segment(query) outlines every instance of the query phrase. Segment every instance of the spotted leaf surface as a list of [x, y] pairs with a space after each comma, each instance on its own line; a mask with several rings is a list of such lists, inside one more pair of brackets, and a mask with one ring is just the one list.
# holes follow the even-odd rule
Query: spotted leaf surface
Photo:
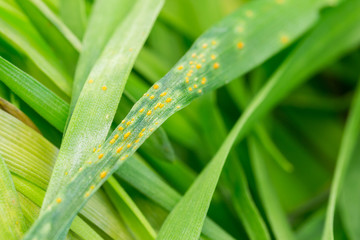
[[99, 147], [94, 146], [92, 156], [80, 167], [64, 189], [60, 191], [28, 233], [25, 239], [37, 238], [42, 239], [55, 237], [63, 231], [65, 223], [71, 222], [73, 215], [85, 204], [87, 200], [99, 187], [145, 140], [152, 133], [170, 116], [190, 103], [193, 99], [230, 81], [234, 78], [248, 71], [279, 51], [292, 42], [316, 21], [319, 9], [324, 5], [324, 1], [283, 1], [265, 0], [263, 1], [255, 1], [246, 5], [216, 25], [200, 37], [188, 52], [165, 77], [152, 86], [144, 96], [137, 102], [124, 120], [105, 142]]
[[78, 170], [85, 161], [88, 155], [92, 152], [93, 148], [99, 148], [100, 144], [104, 141], [109, 130], [128, 77], [137, 55], [145, 41], [158, 14], [163, 4], [163, 0], [138, 0], [124, 20], [116, 29], [88, 76], [79, 98], [73, 111], [66, 129], [58, 157], [56, 161], [43, 206], [42, 210], [46, 209], [49, 203], [54, 200], [56, 194], [70, 179]]

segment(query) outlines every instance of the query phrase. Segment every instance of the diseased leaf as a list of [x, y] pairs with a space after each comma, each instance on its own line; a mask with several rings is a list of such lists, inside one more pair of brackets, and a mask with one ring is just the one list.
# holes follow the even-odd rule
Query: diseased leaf
[[[88, 159], [92, 164], [85, 164], [64, 189], [58, 193], [57, 197], [62, 199], [61, 205], [54, 200], [30, 230], [25, 239], [30, 239], [34, 237], [47, 238], [60, 234], [77, 211], [82, 207], [87, 200], [84, 196], [91, 186], [96, 186], [90, 195], [122, 164], [126, 158], [132, 154], [145, 139], [173, 113], [189, 104], [191, 100], [206, 92], [222, 85], [259, 64], [267, 58], [285, 47], [287, 43], [295, 39], [312, 25], [317, 17], [317, 11], [323, 6], [324, 1], [288, 1], [284, 4], [279, 4], [273, 1], [256, 1], [234, 13], [201, 36], [190, 50], [169, 73], [148, 91], [143, 98], [138, 101], [120, 126], [101, 147], [99, 152], [95, 153]], [[193, 59], [199, 62], [195, 66], [195, 70], [190, 73], [188, 63]], [[205, 216], [202, 216], [196, 226], [201, 226]], [[252, 31], [263, 25], [262, 31]], [[272, 23], [275, 25], [265, 27], [266, 23]], [[133, 122], [129, 126], [125, 125], [128, 121]], [[215, 54], [215, 59], [212, 59], [211, 54]], [[189, 83], [186, 82], [186, 77], [189, 77]], [[201, 60], [206, 56], [205, 63]], [[206, 78], [205, 84], [200, 83]], [[275, 13], [281, 10], [281, 14]], [[252, 30], [246, 33], [246, 29]], [[200, 234], [196, 228], [197, 233], [194, 235]], [[240, 34], [242, 27], [244, 31]], [[286, 34], [285, 39], [282, 33]], [[241, 59], [248, 59], [242, 62]]]
[[55, 164], [44, 202], [43, 209], [44, 211], [56, 195], [67, 182], [78, 172], [80, 167], [91, 153], [96, 151], [107, 136], [109, 130], [124, 88], [126, 82], [136, 57], [146, 38], [163, 4], [163, 0], [139, 0], [117, 28], [89, 75], [71, 116], [64, 136], [58, 157]]
[[[32, 201], [40, 208], [43, 200], [54, 162], [58, 153], [58, 149], [38, 133], [31, 129], [23, 123], [1, 110], [0, 111], [0, 147], [0, 152], [3, 156], [10, 170], [14, 174], [13, 179], [17, 190]], [[80, 213], [82, 217], [84, 217], [95, 226], [108, 235], [113, 238], [130, 239], [130, 236], [121, 220], [118, 219], [117, 213], [103, 191], [98, 191], [91, 199]], [[74, 226], [77, 230], [79, 226]]]
[[131, 0], [99, 0], [95, 2], [83, 40], [83, 47], [79, 59], [75, 75], [73, 88], [71, 108], [71, 112], [73, 111], [78, 98], [85, 83], [88, 78], [88, 76], [101, 55], [103, 51], [119, 25], [126, 17], [136, 2]]

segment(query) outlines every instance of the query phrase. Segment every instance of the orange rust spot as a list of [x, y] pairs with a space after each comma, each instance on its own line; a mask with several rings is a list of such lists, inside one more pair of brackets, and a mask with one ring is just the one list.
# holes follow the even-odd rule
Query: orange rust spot
[[100, 173], [100, 178], [102, 179], [106, 177], [107, 173], [107, 171], [104, 171]]

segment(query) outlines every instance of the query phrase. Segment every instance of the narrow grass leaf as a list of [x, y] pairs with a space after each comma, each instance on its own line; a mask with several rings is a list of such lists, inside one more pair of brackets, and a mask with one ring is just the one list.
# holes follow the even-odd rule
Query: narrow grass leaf
[[108, 42], [121, 22], [124, 20], [131, 9], [137, 1], [129, 0], [97, 0], [94, 4], [87, 28], [83, 40], [83, 45], [76, 70], [73, 87], [71, 110], [72, 112], [83, 87], [93, 67], [105, 48]]
[[62, 20], [71, 30], [77, 37], [78, 39], [82, 39], [83, 35], [84, 35], [87, 22], [86, 9], [86, 5], [85, 0], [61, 0], [60, 3], [60, 15]]
[[[37, 219], [40, 213], [41, 201], [45, 193], [44, 191], [35, 187], [28, 182], [24, 179], [16, 175], [12, 175], [16, 189], [18, 192], [19, 199], [22, 210], [29, 226], [31, 226], [33, 222]], [[74, 220], [71, 226], [69, 234], [74, 233], [82, 239], [93, 239], [99, 240], [104, 239], [98, 235], [96, 231], [87, 224], [84, 220], [77, 216]], [[29, 191], [23, 190], [27, 188]], [[31, 192], [31, 194], [28, 193]]]
[[81, 50], [81, 42], [73, 33], [62, 21], [58, 16], [54, 14], [42, 0], [16, 0], [18, 4], [36, 29], [52, 48], [57, 55], [62, 60], [68, 71], [71, 75], [74, 73], [79, 51]]
[[39, 129], [36, 126], [29, 117], [16, 107], [12, 104], [4, 99], [0, 97], [0, 109], [1, 109], [18, 119], [31, 128], [40, 133]]
[[137, 239], [148, 240], [155, 239], [156, 234], [154, 230], [145, 217], [136, 205], [131, 198], [116, 180], [116, 179], [112, 177], [104, 184], [104, 188], [107, 194], [117, 209], [119, 213], [125, 221], [127, 225], [131, 230], [134, 235]]
[[[341, 192], [339, 198], [339, 204], [336, 206], [339, 207], [339, 214], [346, 233], [349, 238], [353, 240], [358, 238], [356, 237], [360, 235], [359, 223], [359, 219], [360, 207], [358, 204], [358, 200], [360, 195], [360, 189], [358, 179], [358, 174], [360, 167], [360, 141], [358, 140], [348, 167]], [[321, 231], [323, 231], [324, 223], [321, 223]]]
[[[231, 194], [231, 199], [234, 205], [236, 211], [250, 238], [251, 239], [270, 239], [270, 235], [255, 203], [252, 198], [248, 185], [248, 182], [240, 160], [241, 156], [238, 152], [234, 151], [229, 154], [227, 166], [223, 169], [223, 182], [227, 189], [228, 189], [235, 194]], [[214, 96], [209, 95], [209, 97], [204, 97], [202, 103], [199, 107], [199, 111], [200, 119], [204, 128], [203, 133], [204, 137], [207, 141], [210, 148], [210, 154], [215, 154], [217, 150], [226, 137], [227, 131], [224, 121], [220, 113]], [[211, 132], [207, 130], [212, 129]]]
[[[114, 33], [88, 77], [69, 122], [65, 133], [57, 160], [55, 164], [45, 199], [43, 208], [46, 209], [49, 203], [54, 200], [55, 195], [60, 191], [62, 186], [67, 182], [79, 171], [79, 167], [85, 162], [87, 156], [100, 148], [99, 144], [103, 142], [107, 135], [117, 109], [124, 87], [137, 55], [145, 41], [158, 14], [163, 4], [163, 0], [138, 0], [135, 5]], [[131, 119], [127, 123], [127, 125], [134, 123]], [[66, 171], [69, 175], [64, 175]]]
[[67, 116], [68, 116], [68, 104], [63, 100], [58, 97], [44, 86], [29, 75], [19, 69], [1, 57], [0, 58], [0, 80], [4, 83], [16, 94], [24, 101], [29, 105], [52, 125], [60, 131], [64, 129]]
[[39, 34], [36, 30], [21, 12], [1, 0], [0, 5], [0, 33], [3, 39], [9, 42], [14, 48], [19, 49], [46, 75], [52, 80], [54, 84], [60, 88], [65, 94], [70, 95], [71, 91], [72, 80], [69, 74], [64, 67], [48, 44]]
[[[116, 173], [120, 177], [129, 183], [134, 187], [156, 203], [165, 209], [171, 211], [175, 206], [177, 202], [181, 199], [181, 195], [171, 187], [135, 154], [131, 157], [132, 159], [126, 162]], [[210, 219], [206, 217], [202, 231], [202, 233], [211, 239], [221, 239], [225, 240], [229, 239], [233, 239], [230, 235], [223, 230], [215, 223]]]
[[5, 161], [0, 154], [0, 209], [1, 213], [0, 218], [0, 235], [1, 239], [14, 239], [14, 240], [22, 238], [27, 229], [22, 211], [19, 202], [17, 194], [11, 176], [10, 172], [7, 167]]
[[[40, 206], [44, 195], [38, 195], [46, 189], [53, 163], [57, 157], [58, 150], [45, 139], [39, 135], [29, 130], [27, 126], [16, 120], [10, 115], [0, 111], [0, 119], [4, 124], [0, 124], [0, 152], [5, 154], [7, 163], [10, 167], [12, 172], [32, 182], [33, 186], [25, 185], [18, 177], [14, 179], [17, 189], [22, 192], [25, 196], [30, 196], [31, 200]], [[161, 206], [170, 211], [175, 206], [176, 202], [180, 199], [180, 195], [167, 184], [144, 164], [135, 160], [127, 162], [122, 169], [124, 169], [121, 175], [131, 184], [156, 202]], [[118, 237], [127, 238], [121, 234], [121, 230], [114, 215], [115, 211], [110, 211], [103, 196], [96, 197], [100, 194], [99, 190], [92, 198], [80, 213], [109, 235], [116, 239]], [[207, 219], [203, 231], [208, 236], [212, 236], [216, 239], [232, 239], [226, 232], [209, 219]], [[71, 227], [76, 231], [77, 226], [73, 223]]]
[[[360, 129], [360, 85], [359, 83], [354, 96], [353, 101], [345, 128], [341, 143], [339, 154], [337, 160], [333, 181], [331, 187], [329, 201], [326, 216], [325, 226], [322, 238], [323, 240], [334, 239], [333, 228], [335, 211], [340, 191], [341, 191], [345, 176], [347, 172], [348, 166], [355, 149], [359, 135]], [[347, 10], [353, 9], [352, 7]], [[360, 4], [357, 6], [360, 7]]]
[[[261, 141], [263, 146], [265, 147], [267, 151], [278, 164], [285, 170], [289, 172], [293, 170], [293, 166], [284, 156], [272, 140], [268, 134], [264, 125], [260, 123], [254, 127], [254, 132], [257, 138]], [[240, 79], [235, 81], [234, 81], [227, 85], [227, 88], [235, 103], [239, 110], [242, 111], [245, 109], [250, 100], [250, 96], [249, 92], [244, 85], [244, 79]]]
[[280, 204], [280, 203], [275, 194], [275, 190], [272, 185], [266, 171], [266, 166], [263, 157], [262, 151], [260, 143], [255, 141], [252, 137], [249, 142], [250, 153], [251, 157], [251, 161], [253, 165], [254, 173], [258, 188], [259, 193], [267, 216], [269, 220], [271, 226], [277, 239], [295, 239], [289, 223], [286, 218], [286, 215]]
[[[323, 6], [324, 1], [288, 1], [284, 5], [273, 1], [259, 1], [253, 2], [226, 18], [199, 38], [190, 50], [169, 73], [148, 91], [134, 106], [124, 121], [103, 144], [99, 151], [91, 155], [88, 160], [93, 163], [84, 165], [65, 186], [56, 196], [64, 200], [59, 204], [53, 200], [24, 239], [30, 239], [34, 237], [43, 238], [49, 238], [57, 236], [63, 231], [76, 213], [88, 201], [84, 196], [92, 184], [96, 186], [94, 192], [124, 161], [129, 156], [142, 144], [145, 139], [171, 115], [188, 104], [194, 99], [202, 94], [226, 83], [255, 66], [282, 49], [290, 42], [294, 40], [311, 26], [317, 18], [318, 10]], [[193, 71], [188, 64], [192, 59], [197, 62]], [[286, 42], [281, 32], [286, 32]], [[206, 79], [205, 84], [200, 83], [204, 78]], [[203, 221], [204, 215], [197, 220]], [[156, 107], [162, 103], [164, 107]], [[188, 84], [185, 78], [189, 77]], [[240, 61], [245, 58], [248, 61]], [[271, 27], [267, 26], [271, 22]], [[251, 29], [247, 33], [246, 29]], [[125, 124], [130, 121], [130, 125]]]
[[[0, 120], [3, 124], [0, 124], [0, 152], [3, 156], [9, 169], [13, 174], [14, 182], [17, 189], [19, 191], [29, 198], [39, 206], [41, 206], [45, 192], [58, 151], [59, 150], [39, 134], [12, 116], [0, 110]], [[80, 213], [84, 217], [94, 225], [113, 238], [122, 238], [129, 239], [128, 233], [123, 223], [119, 221], [117, 213], [108, 199], [102, 191], [98, 191], [90, 200]], [[27, 181], [17, 181], [20, 177]]]
[[158, 237], [159, 240], [166, 239], [199, 239], [204, 220], [206, 215], [223, 167], [227, 157], [232, 147], [241, 128], [241, 121], [238, 121], [228, 135], [214, 157], [196, 179], [189, 189], [172, 211], [167, 218], [159, 232]]

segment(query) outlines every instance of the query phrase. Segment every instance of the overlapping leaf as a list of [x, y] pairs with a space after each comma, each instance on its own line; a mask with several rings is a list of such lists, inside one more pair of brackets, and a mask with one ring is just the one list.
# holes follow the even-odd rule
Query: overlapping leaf
[[[255, 66], [284, 47], [287, 42], [293, 40], [308, 28], [316, 19], [318, 9], [323, 5], [323, 1], [312, 2], [304, 1], [300, 2], [286, 1], [284, 5], [271, 1], [259, 1], [231, 15], [217, 25], [202, 36], [172, 70], [139, 100], [122, 124], [101, 147], [99, 152], [92, 155], [89, 160], [92, 164], [84, 165], [69, 183], [64, 191], [59, 192], [58, 197], [62, 199], [62, 204], [52, 203], [28, 234], [28, 238], [36, 236], [43, 237], [57, 236], [64, 228], [64, 223], [71, 221], [73, 215], [86, 201], [85, 194], [93, 184], [96, 189], [120, 165], [127, 156], [132, 154], [137, 148], [158, 126], [179, 109], [186, 106], [192, 99], [225, 83]], [[253, 31], [268, 22], [274, 23], [269, 27], [264, 27], [263, 31]], [[197, 62], [193, 71], [189, 63], [192, 59]], [[281, 15], [272, 13], [277, 9], [281, 11]], [[237, 62], [241, 62], [240, 67], [233, 67]], [[258, 11], [259, 7], [263, 11], [260, 16]], [[294, 8], [298, 10], [293, 12], [289, 10]], [[189, 84], [185, 78], [189, 76]], [[246, 56], [247, 61], [241, 61]], [[45, 222], [48, 227], [44, 230]], [[286, 25], [280, 24], [287, 21]], [[263, 52], [259, 56], [257, 52]], [[256, 47], [251, 45], [256, 43]]]

